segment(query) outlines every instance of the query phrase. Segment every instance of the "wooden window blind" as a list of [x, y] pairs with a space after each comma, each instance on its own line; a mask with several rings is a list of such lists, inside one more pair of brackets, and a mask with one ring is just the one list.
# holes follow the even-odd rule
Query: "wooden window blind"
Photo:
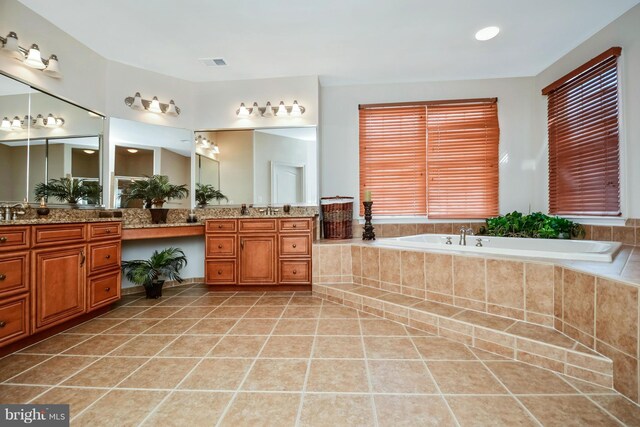
[[428, 138], [427, 161], [427, 210], [429, 218], [484, 218], [497, 215], [499, 211], [498, 193], [499, 183], [498, 157], [499, 141], [499, 126], [497, 112], [497, 103], [495, 99], [489, 102], [430, 105], [427, 108], [427, 128]]
[[551, 214], [620, 216], [620, 169], [617, 59], [621, 52], [621, 48], [612, 48], [545, 88], [542, 93], [548, 97], [549, 177], [549, 210]]
[[[372, 191], [374, 203], [372, 211], [374, 215], [424, 215], [426, 208], [426, 123], [424, 106], [403, 106], [405, 107], [361, 108], [359, 112], [360, 144], [360, 201], [364, 200], [364, 191]], [[364, 215], [362, 203], [360, 204], [360, 215]]]

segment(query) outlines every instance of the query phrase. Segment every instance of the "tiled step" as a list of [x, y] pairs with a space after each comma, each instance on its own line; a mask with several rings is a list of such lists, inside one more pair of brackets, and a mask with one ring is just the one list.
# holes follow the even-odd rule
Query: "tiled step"
[[321, 298], [355, 308], [364, 312], [398, 322], [407, 326], [460, 342], [480, 349], [607, 387], [613, 387], [613, 364], [611, 360], [595, 352], [556, 330], [521, 321], [425, 300], [356, 284], [340, 283], [338, 284], [313, 284], [313, 294]]

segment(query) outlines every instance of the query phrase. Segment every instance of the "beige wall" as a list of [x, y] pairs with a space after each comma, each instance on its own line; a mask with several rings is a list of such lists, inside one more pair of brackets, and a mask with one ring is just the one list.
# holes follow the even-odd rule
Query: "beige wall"
[[220, 180], [221, 192], [229, 198], [229, 204], [240, 204], [244, 203], [249, 204], [253, 203], [253, 131], [225, 131], [227, 132], [216, 132], [217, 140], [220, 151], [218, 158], [220, 162]]
[[149, 176], [153, 175], [153, 161], [154, 155], [153, 150], [140, 150], [133, 155], [116, 149], [115, 154], [115, 165], [114, 170], [116, 176], [132, 176], [134, 177]]
[[[191, 193], [191, 189], [189, 188], [190, 178], [190, 158], [181, 155], [166, 149], [161, 149], [160, 154], [160, 170], [162, 175], [168, 175], [170, 184], [179, 185], [186, 184], [189, 189], [189, 194]], [[180, 200], [175, 199], [167, 202], [165, 207], [170, 208], [190, 208], [190, 198], [188, 197]]]

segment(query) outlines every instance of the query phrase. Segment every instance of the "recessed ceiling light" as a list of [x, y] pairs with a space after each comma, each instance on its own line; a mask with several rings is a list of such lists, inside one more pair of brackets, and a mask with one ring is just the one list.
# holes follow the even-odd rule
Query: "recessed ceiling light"
[[91, 150], [87, 149], [88, 150], [83, 150], [84, 152], [85, 153], [90, 155], [95, 153], [95, 150]]
[[127, 152], [134, 154], [138, 152], [138, 151], [139, 150], [130, 148], [126, 150], [129, 151]]
[[490, 26], [480, 30], [475, 34], [475, 38], [480, 41], [486, 41], [491, 39], [498, 35], [498, 34], [500, 30], [498, 27], [494, 26]]

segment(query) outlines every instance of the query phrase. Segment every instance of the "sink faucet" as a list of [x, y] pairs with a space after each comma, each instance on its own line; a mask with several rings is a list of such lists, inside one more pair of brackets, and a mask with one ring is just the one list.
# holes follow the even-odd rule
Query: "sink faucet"
[[462, 227], [460, 230], [460, 236], [459, 245], [467, 246], [466, 245], [466, 236], [469, 235], [474, 235], [473, 229], [469, 228]]
[[25, 215], [25, 211], [28, 206], [26, 203], [17, 203], [13, 205], [8, 204], [4, 204], [0, 206], [0, 220], [2, 220], [2, 209], [4, 209], [4, 220], [7, 221], [16, 220], [18, 215]]

